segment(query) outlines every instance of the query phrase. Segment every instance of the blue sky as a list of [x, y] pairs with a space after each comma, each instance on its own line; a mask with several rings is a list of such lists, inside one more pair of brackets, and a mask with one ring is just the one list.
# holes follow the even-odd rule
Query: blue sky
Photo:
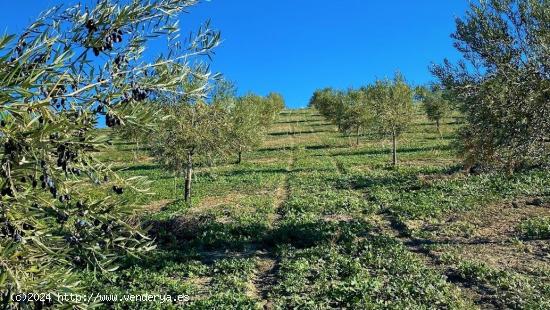
[[[182, 17], [181, 24], [184, 32], [195, 29], [203, 22], [210, 19], [213, 27], [222, 31], [223, 44], [216, 51], [212, 66], [213, 71], [220, 72], [230, 79], [236, 82], [241, 93], [252, 92], [264, 95], [271, 91], [283, 93], [289, 107], [304, 107], [315, 89], [330, 86], [338, 88], [357, 87], [371, 82], [377, 78], [391, 77], [396, 70], [400, 70], [412, 84], [420, 84], [434, 80], [427, 67], [433, 62], [440, 63], [445, 57], [455, 61], [459, 56], [453, 47], [450, 35], [455, 29], [454, 19], [463, 15], [468, 5], [468, 0], [386, 0], [382, 1], [366, 0], [280, 0], [276, 1], [258, 0], [212, 0], [203, 2]], [[75, 1], [33, 0], [2, 2], [0, 13], [3, 31], [18, 32], [42, 11], [55, 4]]]

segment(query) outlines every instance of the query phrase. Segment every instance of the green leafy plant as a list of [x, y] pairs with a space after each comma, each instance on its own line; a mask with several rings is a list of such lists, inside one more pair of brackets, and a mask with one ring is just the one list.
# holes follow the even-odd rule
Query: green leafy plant
[[550, 217], [536, 217], [522, 222], [518, 227], [519, 233], [524, 237], [530, 239], [550, 239]]

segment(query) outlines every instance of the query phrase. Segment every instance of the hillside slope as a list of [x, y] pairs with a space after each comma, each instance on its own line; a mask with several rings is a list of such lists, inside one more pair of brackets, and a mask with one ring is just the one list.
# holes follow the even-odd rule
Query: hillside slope
[[[150, 224], [160, 246], [144, 260], [129, 259], [127, 267], [97, 281], [85, 276], [95, 292], [125, 293], [127, 288], [134, 293], [186, 294], [192, 299], [182, 306], [192, 308], [316, 308], [433, 308], [501, 308], [550, 307], [550, 228], [550, 177], [547, 171], [529, 171], [510, 176], [491, 174], [468, 176], [460, 172], [451, 145], [457, 119], [444, 121], [442, 137], [421, 114], [399, 143], [400, 168], [394, 170], [390, 165], [390, 144], [375, 137], [362, 137], [360, 146], [354, 146], [355, 137], [345, 137], [313, 110], [287, 110], [281, 114], [261, 149], [245, 155], [241, 166], [229, 162], [218, 166], [200, 168], [195, 183], [192, 207], [180, 201], [182, 187], [180, 182], [151, 162], [146, 153], [130, 144], [120, 143], [106, 155], [115, 165], [127, 167], [121, 174], [148, 176], [153, 196], [127, 192], [128, 202], [139, 207], [144, 221]], [[179, 306], [167, 304], [157, 305], [143, 303], [138, 308], [174, 308]]]

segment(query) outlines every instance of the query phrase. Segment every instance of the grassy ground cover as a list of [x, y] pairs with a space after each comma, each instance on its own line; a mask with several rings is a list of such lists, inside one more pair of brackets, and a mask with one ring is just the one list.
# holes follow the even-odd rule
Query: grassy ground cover
[[237, 165], [229, 160], [213, 167], [200, 167], [195, 180], [192, 205], [181, 202], [182, 183], [152, 162], [146, 151], [128, 143], [116, 141], [111, 149], [103, 154], [122, 175], [148, 177], [151, 194], [126, 191], [128, 203], [136, 206], [136, 217], [149, 225], [158, 242], [158, 248], [144, 259], [128, 258], [124, 268], [99, 278], [87, 272], [82, 276], [94, 292], [118, 294], [128, 293], [188, 294], [191, 300], [181, 305], [150, 303], [131, 304], [107, 303], [103, 307], [157, 309], [263, 309], [323, 309], [338, 308], [361, 309], [431, 309], [521, 308], [544, 309], [550, 307], [550, 257], [549, 253], [550, 177], [549, 171], [533, 170], [510, 175], [494, 174], [468, 175], [461, 172], [451, 144], [460, 118], [450, 118], [443, 121], [441, 134], [419, 112], [412, 127], [399, 142], [399, 167], [395, 170], [390, 164], [390, 143], [373, 136], [363, 136], [359, 146], [355, 146], [355, 136], [345, 137], [313, 110], [288, 110], [283, 112], [261, 148], [244, 156], [242, 165]]

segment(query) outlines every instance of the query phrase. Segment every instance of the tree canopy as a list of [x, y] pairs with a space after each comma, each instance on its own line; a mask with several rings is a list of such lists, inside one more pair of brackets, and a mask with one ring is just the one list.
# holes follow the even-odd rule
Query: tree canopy
[[435, 66], [432, 71], [446, 88], [456, 97], [467, 124], [461, 132], [462, 152], [467, 166], [478, 164], [488, 167], [494, 167], [512, 170], [528, 165], [537, 165], [549, 163], [550, 117], [550, 57], [550, 25], [550, 18], [547, 1], [531, 0], [489, 0], [471, 4], [466, 16], [456, 20], [456, 31], [453, 35], [456, 47], [462, 54], [465, 60], [454, 65], [447, 60], [441, 65]]
[[[75, 291], [79, 287], [71, 271], [80, 268], [103, 271], [116, 269], [118, 258], [128, 253], [139, 254], [151, 248], [150, 243], [140, 229], [126, 220], [133, 211], [132, 205], [125, 203], [123, 194], [128, 190], [140, 191], [137, 179], [126, 180], [111, 170], [109, 166], [97, 158], [97, 151], [106, 146], [103, 131], [95, 130], [98, 118], [105, 118], [108, 127], [118, 127], [130, 124], [146, 126], [150, 113], [143, 113], [143, 104], [165, 93], [200, 98], [205, 95], [205, 87], [210, 75], [197, 57], [203, 55], [208, 56], [219, 41], [219, 34], [205, 25], [189, 38], [188, 45], [177, 43], [179, 15], [197, 1], [154, 0], [148, 1], [115, 1], [103, 0], [90, 8], [80, 4], [69, 7], [56, 7], [45, 13], [20, 35], [7, 34], [0, 37], [0, 140], [2, 144], [0, 172], [2, 176], [0, 204], [0, 289], [8, 300], [17, 292]], [[164, 36], [169, 43], [170, 54], [147, 63], [142, 57], [147, 41]], [[201, 82], [188, 89], [181, 89], [181, 82], [192, 76]], [[192, 58], [196, 65], [189, 65]]]
[[310, 101], [310, 106], [314, 107], [325, 117], [337, 125], [339, 130], [346, 134], [354, 131], [357, 136], [357, 144], [359, 144], [359, 137], [362, 131], [369, 131], [378, 134], [392, 137], [393, 147], [393, 164], [397, 165], [397, 138], [407, 129], [411, 122], [413, 114], [413, 91], [401, 74], [397, 73], [393, 80], [379, 80], [372, 84], [356, 90], [338, 91], [328, 88], [316, 91]]

